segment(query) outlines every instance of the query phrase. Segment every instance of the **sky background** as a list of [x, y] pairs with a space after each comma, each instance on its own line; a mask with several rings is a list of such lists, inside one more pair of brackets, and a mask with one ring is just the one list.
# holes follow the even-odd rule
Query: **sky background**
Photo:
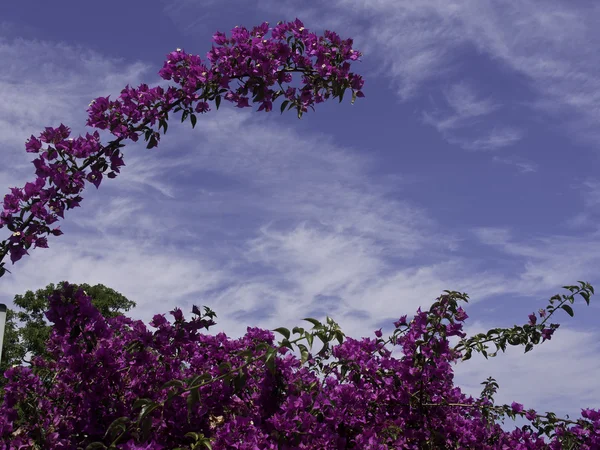
[[[479, 0], [259, 1], [45, 1], [2, 2], [0, 14], [0, 196], [34, 179], [33, 155], [25, 153], [24, 140], [62, 122], [78, 134], [86, 132], [87, 105], [95, 96], [118, 95], [125, 85], [156, 84], [166, 54], [178, 47], [205, 58], [214, 32], [298, 18], [312, 31], [334, 30], [365, 54], [351, 69], [365, 77], [364, 100], [322, 103], [299, 120], [295, 115], [238, 110], [225, 101], [220, 110], [200, 116], [195, 129], [174, 119], [157, 150], [130, 143], [123, 149], [126, 165], [116, 180], [105, 179], [98, 190], [86, 184], [81, 205], [58, 222], [65, 235], [49, 238], [49, 248], [33, 250], [18, 263], [0, 280], [0, 301], [11, 307], [15, 295], [63, 281], [110, 286], [138, 304], [130, 316], [147, 321], [178, 306], [188, 315], [193, 304], [210, 306], [218, 316], [213, 332], [224, 331], [231, 337], [243, 336], [248, 325], [264, 328], [308, 326], [303, 317], [334, 318], [348, 337], [372, 336], [379, 327], [389, 337], [399, 316], [427, 307], [446, 289], [469, 293], [467, 333], [527, 323], [527, 315], [547, 305], [548, 299], [579, 279], [597, 284], [600, 259], [600, 180], [598, 176], [600, 100], [600, 6], [584, 1]], [[457, 386], [478, 397], [482, 381], [493, 375], [499, 383], [498, 402], [520, 401], [528, 408], [578, 416], [582, 407], [600, 407], [600, 309], [597, 297], [589, 307], [578, 297], [573, 318], [558, 312], [555, 321], [562, 324], [553, 339], [525, 355], [519, 347], [488, 361], [479, 356], [455, 367]]]

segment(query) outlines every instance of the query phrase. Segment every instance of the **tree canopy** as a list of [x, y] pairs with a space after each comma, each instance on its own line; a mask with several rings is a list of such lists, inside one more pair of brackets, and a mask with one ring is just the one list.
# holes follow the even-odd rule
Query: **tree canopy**
[[[23, 295], [15, 295], [13, 302], [18, 310], [7, 308], [5, 332], [0, 367], [1, 374], [14, 365], [29, 364], [33, 356], [47, 356], [46, 343], [50, 335], [52, 328], [44, 315], [48, 308], [48, 298], [56, 289], [60, 289], [67, 281], [61, 281], [56, 287], [52, 282], [44, 288], [34, 292], [30, 290]], [[93, 286], [85, 284], [75, 285], [76, 289], [80, 287], [91, 297], [92, 303], [104, 317], [114, 317], [120, 315], [136, 306], [135, 302], [128, 299], [120, 293], [99, 283]], [[0, 386], [4, 386], [6, 379], [2, 376], [0, 380]]]

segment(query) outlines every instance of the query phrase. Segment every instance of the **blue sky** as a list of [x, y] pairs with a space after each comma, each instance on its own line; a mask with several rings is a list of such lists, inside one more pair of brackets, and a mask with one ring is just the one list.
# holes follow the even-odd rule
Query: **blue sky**
[[[600, 259], [600, 180], [597, 176], [600, 108], [599, 7], [590, 2], [512, 1], [389, 0], [308, 2], [164, 0], [47, 3], [38, 1], [3, 3], [0, 7], [0, 190], [4, 193], [34, 178], [33, 157], [24, 151], [24, 140], [48, 126], [69, 125], [76, 134], [85, 133], [86, 107], [95, 96], [117, 95], [126, 84], [160, 84], [158, 72], [167, 53], [179, 47], [205, 58], [213, 32], [299, 17], [311, 31], [336, 30], [343, 38], [352, 37], [364, 56], [353, 68], [365, 78], [365, 100], [324, 103], [299, 120], [294, 116], [234, 109], [229, 104], [200, 118], [195, 129], [172, 120], [158, 150], [131, 143], [124, 149], [126, 166], [118, 178], [84, 190], [82, 207], [68, 212], [60, 223], [64, 236], [49, 238], [49, 249], [32, 250], [0, 282], [0, 301], [10, 306], [15, 295], [64, 280], [111, 286], [139, 304], [131, 316], [145, 320], [178, 306], [188, 313], [193, 304], [210, 306], [218, 314], [217, 330], [238, 338], [248, 325], [266, 328], [302, 326], [302, 317], [333, 317], [349, 337], [371, 336], [378, 327], [389, 336], [395, 319], [427, 306], [446, 289], [470, 293], [468, 333], [526, 323], [528, 314], [546, 305], [548, 298], [579, 279], [597, 284]], [[477, 357], [456, 367], [456, 383], [475, 396], [488, 376], [495, 376], [500, 385], [498, 401], [578, 416], [581, 407], [600, 406], [599, 307], [595, 297], [590, 308], [578, 299], [574, 319], [559, 313], [560, 328], [553, 339], [524, 356], [518, 348], [489, 361]]]

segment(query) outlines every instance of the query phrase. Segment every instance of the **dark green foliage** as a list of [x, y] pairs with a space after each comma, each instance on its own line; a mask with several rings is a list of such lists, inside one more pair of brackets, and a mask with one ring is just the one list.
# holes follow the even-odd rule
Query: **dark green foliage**
[[[7, 311], [4, 341], [0, 366], [0, 374], [4, 374], [7, 369], [15, 365], [28, 365], [33, 356], [47, 356], [46, 342], [50, 335], [52, 328], [44, 315], [48, 308], [47, 298], [53, 291], [62, 287], [65, 281], [61, 281], [56, 287], [53, 283], [35, 292], [29, 290], [23, 295], [15, 295], [13, 303], [18, 309], [8, 309]], [[74, 285], [77, 290], [80, 286], [91, 297], [92, 303], [104, 317], [114, 317], [128, 311], [137, 305], [118, 292], [101, 284], [91, 286], [84, 283], [80, 285]], [[6, 379], [0, 375], [0, 388], [4, 386]]]

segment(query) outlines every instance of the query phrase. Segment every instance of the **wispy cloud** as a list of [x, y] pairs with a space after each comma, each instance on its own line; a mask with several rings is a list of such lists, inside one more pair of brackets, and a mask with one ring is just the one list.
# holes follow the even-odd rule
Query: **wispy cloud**
[[[386, 76], [394, 83], [402, 101], [412, 99], [437, 86], [457, 78], [462, 81], [466, 72], [472, 78], [472, 63], [477, 58], [486, 63], [490, 61], [500, 65], [502, 73], [513, 73], [523, 77], [519, 80], [538, 94], [534, 100], [512, 96], [515, 105], [534, 108], [556, 118], [557, 122], [568, 126], [572, 138], [598, 141], [597, 124], [600, 119], [600, 89], [599, 64], [595, 48], [588, 43], [597, 41], [599, 31], [595, 25], [600, 17], [600, 8], [596, 4], [570, 3], [549, 0], [542, 6], [535, 0], [512, 0], [498, 4], [489, 0], [472, 0], [460, 2], [436, 0], [413, 1], [404, 0], [357, 1], [337, 0], [320, 7], [305, 6], [300, 12], [297, 5], [287, 2], [259, 1], [265, 9], [281, 11], [290, 15], [300, 15], [314, 26], [329, 27], [340, 24], [354, 37], [358, 47], [366, 51], [365, 61], [379, 61], [379, 74]], [[491, 73], [486, 72], [481, 75], [487, 78]]]
[[463, 82], [452, 85], [444, 90], [443, 94], [447, 104], [451, 111], [446, 113], [440, 111], [423, 113], [425, 122], [433, 126], [440, 132], [446, 132], [454, 129], [467, 127], [477, 122], [483, 117], [488, 115], [498, 109], [499, 105], [493, 102], [491, 98], [480, 98], [473, 87]]
[[503, 253], [516, 257], [521, 262], [515, 265], [519, 272], [517, 288], [532, 289], [534, 286], [541, 291], [556, 286], [571, 284], [576, 280], [584, 279], [592, 282], [597, 279], [597, 272], [594, 268], [600, 264], [600, 234], [596, 231], [575, 236], [563, 235], [542, 235], [534, 237], [515, 237], [507, 228], [478, 228], [473, 230], [475, 235], [484, 244], [494, 247]]
[[490, 151], [509, 146], [519, 141], [523, 137], [523, 132], [513, 127], [487, 123], [488, 116], [502, 106], [495, 102], [489, 97], [480, 97], [473, 87], [465, 82], [459, 82], [443, 90], [443, 94], [447, 107], [426, 111], [422, 114], [424, 123], [433, 126], [450, 143], [472, 151]]
[[[268, 328], [299, 325], [302, 317], [334, 317], [349, 336], [372, 336], [372, 331], [431, 303], [445, 288], [469, 292], [475, 307], [495, 296], [553, 294], [557, 287], [580, 278], [593, 280], [600, 258], [600, 239], [593, 233], [577, 236], [542, 234], [531, 239], [512, 228], [471, 228], [486, 222], [462, 222], [452, 232], [442, 214], [434, 215], [440, 204], [412, 201], [397, 190], [398, 183], [420, 172], [381, 178], [376, 170], [382, 154], [340, 144], [330, 135], [284, 125], [277, 114], [257, 115], [225, 106], [217, 113], [199, 117], [195, 131], [173, 120], [158, 149], [148, 150], [137, 144], [125, 148], [126, 165], [117, 179], [105, 181], [99, 190], [88, 188], [81, 208], [68, 212], [62, 225], [66, 235], [50, 240], [50, 248], [34, 250], [0, 286], [0, 293], [7, 303], [17, 294], [63, 280], [106, 284], [139, 303], [132, 315], [147, 320], [178, 305], [188, 312], [193, 304], [210, 306], [220, 315], [216, 329], [238, 337], [250, 325]], [[510, 91], [490, 91], [474, 71], [464, 78], [470, 59], [456, 59], [457, 54], [484, 59], [505, 73], [519, 74], [538, 95], [537, 108], [554, 102], [560, 115], [568, 103], [577, 117], [595, 118], [594, 101], [594, 61], [567, 65], [579, 56], [579, 48], [565, 49], [567, 34], [580, 44], [585, 32], [595, 33], [588, 18], [582, 30], [574, 27], [580, 12], [566, 13], [566, 6], [549, 2], [545, 10], [531, 9], [534, 2], [507, 2], [504, 10], [491, 2], [403, 1], [336, 1], [319, 4], [304, 14], [294, 2], [269, 3], [274, 12], [288, 8], [287, 20], [299, 15], [308, 24], [325, 26], [356, 37], [356, 47], [366, 51], [365, 65], [392, 82], [404, 107], [426, 93], [442, 98], [442, 106], [428, 110], [430, 123], [452, 143], [470, 150], [492, 150], [517, 143], [524, 136], [520, 122], [513, 126], [505, 108], [521, 108], [524, 102]], [[84, 123], [85, 106], [93, 96], [117, 93], [126, 83], [136, 84], [148, 75], [144, 64], [129, 64], [72, 46], [45, 42], [6, 39], [0, 42], [0, 56], [14, 63], [0, 76], [0, 91], [9, 100], [0, 106], [0, 145], [19, 145], [6, 154], [11, 170], [0, 170], [0, 185], [28, 181], [33, 170], [21, 145], [31, 133], [53, 122]], [[541, 373], [533, 364], [555, 364], [558, 375], [546, 378], [544, 388], [564, 393], [565, 408], [600, 398], [596, 389], [582, 390], [592, 385], [590, 375], [570, 370], [583, 355], [570, 346], [591, 344], [596, 337], [586, 330], [568, 333], [545, 346], [552, 353], [536, 352], [520, 357], [506, 356], [500, 368], [474, 360], [460, 376], [478, 389], [488, 373], [496, 373], [506, 395], [535, 404], [543, 399], [517, 385], [508, 370], [527, 372], [531, 387]], [[206, 16], [191, 14], [204, 5], [188, 0], [165, 5], [179, 21], [188, 20], [186, 31], [216, 14], [214, 8]], [[524, 158], [504, 155], [493, 160], [531, 173], [536, 167]], [[487, 267], [498, 257], [511, 261], [506, 274]], [[31, 61], [16, 57], [29, 52], [45, 70], [33, 71]], [[586, 361], [586, 370], [597, 371], [596, 362]], [[574, 379], [566, 386], [558, 371]], [[493, 320], [477, 324], [487, 330]], [[595, 206], [591, 193], [588, 208]]]
[[[142, 62], [125, 63], [121, 60], [105, 57], [84, 47], [73, 46], [69, 44], [17, 38], [8, 38], [0, 36], [0, 59], [12, 62], [4, 65], [0, 78], [0, 95], [3, 100], [0, 104], [0, 145], [3, 155], [11, 160], [10, 172], [18, 171], [22, 177], [27, 172], [33, 172], [33, 166], [27, 162], [33, 158], [24, 151], [24, 142], [32, 134], [36, 135], [47, 126], [58, 126], [61, 122], [71, 127], [75, 134], [85, 132], [85, 111], [90, 100], [98, 96], [119, 92], [127, 83], [137, 84], [147, 72], [148, 66]], [[29, 61], [35, 61], [35, 66], [22, 62], [25, 54]], [[4, 164], [0, 168], [0, 173], [9, 169]]]
[[506, 157], [494, 156], [492, 160], [497, 163], [515, 166], [518, 168], [521, 173], [527, 173], [536, 172], [538, 169], [538, 165], [530, 161], [528, 161], [522, 158], [512, 157]]
[[490, 151], [509, 146], [519, 141], [523, 137], [523, 132], [513, 127], [494, 125], [485, 122], [488, 116], [502, 106], [495, 102], [489, 97], [482, 98], [478, 95], [473, 87], [465, 82], [459, 82], [442, 91], [447, 107], [422, 112], [423, 122], [437, 129], [449, 143], [460, 146], [464, 149], [474, 151]]
[[525, 134], [521, 131], [512, 127], [492, 127], [491, 131], [480, 137], [462, 137], [447, 135], [446, 133], [445, 137], [448, 142], [459, 146], [467, 150], [474, 151], [492, 151], [513, 145], [521, 139]]
[[[479, 354], [475, 354], [472, 359], [455, 366], [456, 381], [463, 391], [478, 398], [482, 388], [481, 383], [492, 375], [497, 381], [500, 387], [494, 401], [498, 404], [510, 404], [514, 401], [521, 403], [527, 408], [532, 408], [540, 413], [553, 412], [561, 416], [568, 414], [572, 417], [579, 417], [580, 408], [595, 408], [600, 397], [600, 388], [594, 381], [594, 377], [600, 369], [600, 360], [589, 355], [600, 353], [599, 334], [591, 330], [575, 330], [562, 325], [553, 338], [525, 354], [522, 347], [508, 347], [506, 353], [500, 352], [498, 356], [487, 360]], [[477, 322], [465, 329], [469, 335], [485, 332], [498, 324]], [[510, 426], [509, 418], [506, 423]]]
[[565, 221], [566, 225], [574, 229], [590, 228], [588, 229], [598, 230], [598, 219], [600, 216], [600, 182], [595, 179], [591, 178], [578, 183], [572, 184], [571, 189], [578, 193], [583, 204], [582, 210], [570, 217]]
[[590, 208], [597, 208], [600, 204], [600, 181], [592, 180], [587, 180], [582, 183], [581, 187], [584, 190], [583, 197], [585, 205]]

